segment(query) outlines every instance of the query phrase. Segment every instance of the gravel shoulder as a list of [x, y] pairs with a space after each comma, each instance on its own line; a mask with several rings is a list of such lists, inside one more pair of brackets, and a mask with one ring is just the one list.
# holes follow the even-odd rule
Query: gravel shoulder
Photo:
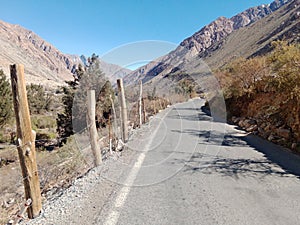
[[132, 131], [130, 135], [129, 140], [122, 152], [114, 152], [114, 154], [108, 156], [101, 166], [91, 169], [87, 174], [82, 177], [77, 179], [68, 189], [62, 190], [49, 198], [43, 203], [43, 207], [41, 215], [33, 220], [26, 219], [20, 223], [23, 224], [38, 224], [49, 225], [53, 224], [57, 225], [70, 224], [95, 224], [96, 215], [100, 215], [102, 210], [109, 208], [110, 203], [110, 199], [113, 199], [118, 191], [122, 186], [123, 180], [127, 175], [130, 169], [133, 165], [139, 153], [136, 149], [137, 146], [141, 151], [143, 147], [146, 144], [151, 133], [158, 125], [160, 120], [158, 118], [166, 112], [163, 111], [152, 118], [149, 123], [145, 124], [140, 128]]

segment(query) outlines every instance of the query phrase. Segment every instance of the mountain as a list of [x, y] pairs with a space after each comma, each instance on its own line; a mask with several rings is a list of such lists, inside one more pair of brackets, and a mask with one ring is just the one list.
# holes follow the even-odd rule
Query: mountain
[[[76, 55], [65, 54], [61, 52], [56, 48], [33, 32], [18, 25], [15, 25], [0, 21], [0, 69], [3, 69], [6, 75], [9, 75], [9, 65], [17, 63], [23, 64], [25, 68], [26, 82], [31, 83], [42, 84], [46, 86], [56, 87], [60, 85], [64, 85], [64, 81], [73, 79], [73, 74], [79, 63], [84, 64], [81, 58]], [[102, 61], [100, 61], [101, 67], [103, 71], [111, 81], [115, 82], [115, 79], [123, 76], [129, 73], [131, 70], [124, 69], [116, 65], [109, 64]]]
[[[102, 71], [105, 75], [108, 80], [113, 84], [116, 84], [116, 80], [120, 78], [122, 78], [132, 72], [131, 70], [127, 69], [115, 64], [108, 63], [100, 59], [100, 67]], [[83, 54], [80, 58], [83, 65], [87, 65], [88, 60]]]
[[135, 83], [139, 78], [146, 82], [158, 76], [161, 78], [166, 75], [182, 68], [194, 58], [202, 58], [212, 68], [216, 68], [224, 64], [229, 61], [234, 57], [242, 56], [245, 57], [266, 52], [271, 40], [288, 38], [293, 39], [298, 38], [294, 34], [299, 34], [299, 0], [277, 0], [269, 4], [251, 8], [230, 18], [220, 17], [191, 36], [182, 41], [176, 49], [168, 54], [138, 69], [125, 77], [125, 81], [129, 84]]
[[224, 17], [221, 17], [214, 21], [210, 24], [206, 26], [192, 36], [184, 40], [180, 45], [187, 48], [192, 51], [194, 51], [197, 53], [201, 53], [210, 47], [215, 43], [225, 38], [234, 31], [240, 29], [241, 27], [245, 27], [269, 15], [280, 8], [284, 5], [290, 1], [286, 0], [286, 1], [281, 0], [277, 0], [269, 5], [263, 5], [251, 8], [229, 19]]
[[54, 85], [62, 84], [64, 80], [68, 80], [72, 79], [72, 70], [80, 61], [79, 57], [63, 54], [51, 44], [45, 41], [33, 32], [18, 25], [14, 25], [1, 21], [0, 22], [0, 63], [1, 67], [8, 76], [9, 74], [9, 65], [12, 64], [19, 63], [24, 64], [27, 82], [47, 84], [51, 86]]
[[300, 0], [295, 0], [290, 2], [267, 16], [253, 23], [232, 32], [229, 36], [209, 47], [205, 52], [199, 53], [199, 57], [203, 59], [211, 68], [217, 68], [224, 65], [233, 59], [239, 57], [243, 57], [247, 58], [265, 54], [271, 51], [271, 42], [277, 40], [285, 40], [291, 42], [300, 42]]

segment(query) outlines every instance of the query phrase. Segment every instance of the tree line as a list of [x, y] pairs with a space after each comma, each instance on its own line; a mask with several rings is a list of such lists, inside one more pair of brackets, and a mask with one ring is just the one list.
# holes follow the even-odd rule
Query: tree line
[[[93, 54], [87, 61], [85, 65], [79, 65], [75, 72], [71, 81], [66, 81], [66, 85], [63, 86], [56, 90], [47, 90], [43, 85], [31, 84], [26, 85], [28, 102], [31, 115], [39, 115], [56, 114], [56, 124], [57, 138], [60, 145], [66, 143], [68, 137], [86, 127], [86, 112], [86, 90], [95, 90], [97, 99], [96, 117], [97, 127], [101, 128], [106, 126], [111, 114], [112, 107], [110, 97], [114, 100], [114, 92], [111, 84], [105, 77], [104, 73], [101, 71], [99, 59], [97, 55]], [[12, 95], [11, 86], [9, 80], [2, 70], [0, 70], [0, 95], [2, 96], [0, 99], [0, 126], [1, 130], [0, 135], [0, 142], [6, 142], [8, 138], [3, 138], [4, 126], [13, 127], [14, 125]], [[39, 118], [37, 119], [33, 118], [33, 123], [38, 122], [47, 117]], [[39, 124], [33, 124], [34, 127], [40, 128]], [[74, 123], [77, 125], [74, 127]], [[40, 135], [44, 137], [46, 135]]]

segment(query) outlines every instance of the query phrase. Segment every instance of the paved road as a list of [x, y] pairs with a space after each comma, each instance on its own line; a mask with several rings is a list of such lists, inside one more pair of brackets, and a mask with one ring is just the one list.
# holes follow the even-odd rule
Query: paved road
[[238, 224], [256, 224], [271, 225], [278, 224], [290, 225], [300, 224], [300, 158], [284, 150], [277, 146], [228, 125], [213, 121], [200, 109], [203, 104], [203, 100], [195, 100], [185, 103], [176, 105], [160, 113], [152, 119], [150, 123], [135, 131], [121, 157], [117, 159], [111, 158], [82, 178], [78, 180], [58, 198], [44, 204], [44, 213], [30, 224], [56, 225], [65, 224], [145, 225], [176, 225], [193, 224], [197, 225]]
[[300, 224], [300, 158], [286, 151], [275, 145], [236, 129], [232, 126], [212, 121], [210, 117], [201, 111], [202, 100], [196, 100], [177, 105], [159, 114], [152, 122], [147, 129], [129, 142], [128, 147], [135, 155], [131, 164], [119, 163], [124, 173], [120, 176], [114, 176], [114, 171], [108, 172], [107, 178], [125, 185], [119, 185], [106, 202], [105, 206], [95, 218], [94, 223], [110, 225], [173, 224], [214, 224], [265, 224]]

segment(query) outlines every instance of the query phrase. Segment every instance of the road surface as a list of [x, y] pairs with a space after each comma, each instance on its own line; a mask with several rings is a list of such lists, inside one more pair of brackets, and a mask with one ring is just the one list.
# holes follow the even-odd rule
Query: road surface
[[[104, 214], [99, 215], [98, 224], [156, 224], [246, 224], [300, 224], [300, 169], [300, 159], [282, 151], [276, 146], [252, 136], [248, 136], [244, 133], [224, 124], [212, 122], [210, 118], [198, 109], [204, 103], [200, 100], [177, 105], [160, 115], [160, 126], [142, 153], [142, 159], [134, 170], [134, 180], [129, 181], [130, 187], [121, 188], [111, 203], [110, 209]], [[289, 156], [291, 161], [289, 166]]]
[[127, 145], [127, 160], [118, 159], [100, 171], [101, 178], [99, 182], [84, 188], [80, 198], [74, 200], [73, 207], [66, 205], [69, 209], [55, 219], [50, 218], [46, 224], [79, 224], [134, 225], [151, 224], [155, 225], [194, 224], [212, 225], [221, 224], [259, 224], [268, 225], [280, 224], [291, 225], [300, 224], [300, 158], [294, 155], [280, 147], [237, 129], [233, 126], [214, 121], [200, 109], [204, 102], [199, 99], [173, 106], [155, 116], [150, 124], [145, 126], [133, 135]]

